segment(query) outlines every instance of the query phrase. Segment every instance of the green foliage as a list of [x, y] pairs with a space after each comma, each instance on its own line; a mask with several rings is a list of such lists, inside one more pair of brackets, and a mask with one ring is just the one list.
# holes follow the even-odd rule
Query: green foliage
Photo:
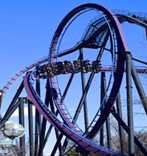
[[[77, 153], [75, 149], [73, 149], [66, 155], [69, 156], [83, 156], [81, 154]], [[96, 155], [91, 153], [89, 154], [87, 155], [89, 156], [94, 156]]]
[[96, 155], [91, 153], [87, 156], [96, 156]]
[[78, 154], [75, 149], [73, 149], [66, 155], [69, 156], [81, 156], [79, 155]]

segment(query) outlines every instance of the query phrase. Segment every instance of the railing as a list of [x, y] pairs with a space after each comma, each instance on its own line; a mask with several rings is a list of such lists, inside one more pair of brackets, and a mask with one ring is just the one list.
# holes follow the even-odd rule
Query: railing
[[146, 23], [147, 23], [147, 13], [141, 12], [132, 12], [125, 10], [113, 10], [113, 14], [114, 13], [117, 15], [122, 15], [129, 16], [134, 18], [138, 18], [137, 19], [142, 21]]

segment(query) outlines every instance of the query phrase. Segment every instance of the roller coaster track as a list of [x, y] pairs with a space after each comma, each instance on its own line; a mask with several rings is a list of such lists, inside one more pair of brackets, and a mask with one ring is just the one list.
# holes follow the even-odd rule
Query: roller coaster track
[[[147, 28], [147, 23], [146, 21], [147, 17], [141, 16], [139, 15], [141, 14], [129, 12], [124, 10], [118, 11], [120, 10], [114, 10], [114, 12], [121, 23], [124, 22], [128, 21], [128, 22], [136, 24], [141, 26], [145, 28]], [[48, 57], [46, 56], [45, 58], [41, 59], [38, 61], [37, 61], [21, 70], [10, 79], [4, 87], [3, 86], [2, 92], [5, 93], [8, 88], [12, 85], [15, 80], [23, 74], [35, 67], [41, 65], [41, 64], [46, 62], [48, 61]], [[70, 49], [69, 49], [64, 52], [61, 52], [57, 54], [59, 55], [55, 55], [55, 59], [57, 57], [61, 57], [62, 55], [66, 55], [62, 53], [64, 53], [68, 54], [69, 53], [76, 50], [76, 48], [72, 48]], [[97, 20], [97, 18], [93, 20], [93, 23], [96, 19]], [[90, 26], [92, 22], [91, 22], [88, 27]], [[92, 35], [88, 35], [91, 37], [92, 37]], [[79, 45], [79, 44], [80, 43], [76, 44]], [[77, 45], [76, 47], [78, 47]]]
[[[119, 70], [124, 68], [124, 58], [125, 52], [129, 51], [124, 40], [122, 33], [120, 29], [119, 22], [117, 18], [110, 12], [106, 9], [98, 5], [92, 4], [85, 4], [71, 11], [63, 20], [59, 25], [54, 35], [50, 49], [51, 49], [50, 54], [50, 61], [51, 63], [54, 62], [55, 52], [56, 46], [59, 38], [62, 33], [62, 31], [70, 19], [76, 14], [82, 11], [90, 8], [99, 10], [99, 9], [104, 12], [105, 15], [106, 13], [106, 18], [103, 19], [105, 19], [107, 24], [108, 24], [108, 28], [110, 32], [111, 36], [112, 35], [111, 31], [112, 31], [109, 24], [108, 19], [111, 21], [111, 25], [113, 25], [116, 35], [117, 39], [118, 53], [116, 69], [114, 79], [114, 81], [109, 98], [108, 98], [104, 108], [103, 113], [99, 118], [95, 120], [94, 118], [93, 123], [95, 123], [91, 130], [87, 135], [87, 138], [93, 138], [97, 133], [98, 132], [110, 113], [111, 108], [117, 95], [121, 82], [123, 74], [123, 71]], [[51, 80], [51, 84], [52, 86], [52, 82], [55, 81], [53, 77]], [[52, 87], [55, 88], [55, 86]], [[76, 116], [75, 117], [76, 119]]]
[[[29, 99], [35, 106], [38, 110], [44, 117], [49, 122], [54, 126], [62, 133], [85, 150], [87, 152], [91, 152], [97, 155], [107, 156], [112, 155], [124, 155], [115, 152], [104, 147], [100, 146], [89, 140], [94, 138], [104, 123], [111, 112], [111, 109], [117, 96], [121, 83], [123, 75], [125, 71], [124, 66], [125, 58], [125, 54], [129, 52], [128, 48], [120, 28], [120, 22], [128, 21], [128, 22], [137, 24], [143, 27], [147, 28], [146, 18], [141, 17], [136, 14], [122, 14], [116, 13], [117, 17], [111, 12], [105, 8], [99, 5], [95, 4], [89, 3], [80, 6], [71, 11], [62, 21], [59, 25], [54, 35], [50, 48], [49, 63], [45, 64], [43, 63], [48, 62], [48, 58], [45, 58], [34, 63], [27, 67], [26, 67], [17, 74], [11, 78], [9, 82], [5, 85], [2, 91], [4, 94], [9, 87], [18, 77], [27, 72], [38, 65], [38, 69], [30, 74], [29, 72], [24, 78], [24, 86], [26, 90]], [[103, 110], [103, 114], [98, 118], [98, 111], [89, 127], [92, 128], [85, 133], [76, 125], [76, 119], [72, 119], [62, 100], [62, 94], [61, 99], [57, 97], [53, 97], [56, 106], [64, 122], [65, 123], [60, 122], [57, 118], [47, 107], [41, 100], [39, 96], [33, 87], [32, 82], [32, 74], [38, 78], [49, 78], [50, 83], [52, 90], [58, 88], [55, 76], [62, 74], [73, 74], [81, 72], [91, 72], [91, 74], [100, 73], [98, 72], [105, 71], [112, 72], [114, 75], [110, 93], [106, 102]], [[97, 30], [92, 29], [94, 24], [90, 24], [89, 28], [91, 32], [83, 38], [76, 46], [63, 52], [55, 53], [58, 48], [56, 43], [62, 42], [58, 39], [62, 38], [62, 30], [66, 29], [66, 25], [71, 19], [73, 17], [89, 9], [97, 10], [103, 12], [103, 17], [97, 20], [96, 24]], [[105, 45], [105, 39], [107, 39], [108, 31], [112, 41], [113, 41], [112, 45], [114, 49], [114, 55], [117, 55], [116, 63], [114, 68], [110, 67], [100, 67], [99, 63], [101, 58], [99, 58], [93, 62], [98, 64], [97, 69], [93, 64], [86, 60], [69, 62], [59, 62], [55, 62], [55, 58], [64, 56], [77, 50], [84, 47], [89, 47], [93, 38], [98, 37], [100, 38], [100, 42]], [[146, 69], [140, 69], [140, 68], [135, 70], [139, 73], [146, 73], [147, 71]], [[103, 31], [102, 32], [103, 28], [107, 28], [107, 30]], [[68, 65], [71, 66], [70, 70]], [[102, 45], [98, 45], [99, 47]], [[117, 50], [115, 49], [117, 46]], [[88, 63], [85, 65], [84, 63]], [[89, 45], [86, 44], [89, 43]]]
[[[51, 64], [54, 60], [54, 53], [56, 45], [58, 41], [58, 39], [62, 31], [62, 30], [68, 21], [73, 16], [77, 13], [77, 10], [79, 12], [83, 10], [91, 8], [99, 10], [99, 9], [102, 10], [113, 24], [115, 29], [117, 38], [119, 42], [118, 47], [118, 60], [117, 60], [119, 63], [117, 65], [114, 78], [115, 79], [114, 82], [111, 93], [110, 92], [110, 97], [107, 102], [104, 109], [103, 114], [98, 120], [89, 134], [88, 133], [88, 138], [91, 138], [96, 135], [97, 130], [100, 129], [100, 128], [105, 121], [109, 114], [112, 106], [117, 95], [121, 82], [122, 77], [124, 72], [117, 69], [122, 69], [124, 68], [124, 64], [123, 53], [127, 51], [129, 51], [124, 41], [124, 39], [121, 32], [118, 20], [117, 19], [113, 14], [106, 9], [98, 5], [92, 4], [86, 4], [76, 8], [67, 15], [59, 25], [59, 26], [56, 31], [52, 41], [51, 47], [50, 58], [50, 60]], [[98, 154], [100, 154], [96, 152], [100, 150], [101, 149], [91, 149], [89, 150], [85, 147], [89, 147], [89, 144], [85, 146], [83, 140], [84, 142], [84, 138], [82, 139], [81, 140], [79, 135], [76, 140], [75, 133], [72, 133], [74, 143], [75, 142], [76, 142], [86, 150], [90, 152], [91, 151]], [[25, 82], [25, 87], [28, 94], [29, 99], [34, 103], [35, 103], [37, 108], [37, 101], [36, 104], [33, 98], [34, 94], [30, 95], [31, 93], [30, 88], [26, 82], [26, 79]], [[55, 85], [54, 78], [51, 78], [51, 82], [52, 88], [55, 88], [54, 83]], [[42, 116], [46, 116], [45, 113], [42, 112], [44, 111], [39, 109], [41, 108], [37, 109], [44, 115]], [[70, 133], [68, 132], [66, 133], [70, 138]], [[64, 128], [60, 128], [61, 131]], [[68, 131], [69, 130], [67, 128], [66, 131]], [[68, 128], [72, 128], [71, 126]], [[59, 126], [57, 125], [56, 125], [57, 127]], [[107, 150], [106, 153], [107, 155]], [[81, 141], [81, 145], [80, 143]]]
[[85, 138], [79, 133], [75, 132], [74, 129], [71, 129], [67, 126], [59, 121], [54, 114], [50, 111], [49, 110], [46, 106], [41, 100], [37, 93], [33, 87], [32, 83], [31, 82], [31, 76], [29, 73], [24, 79], [24, 85], [28, 95], [28, 99], [34, 104], [39, 111], [46, 119], [48, 121], [52, 124], [64, 134], [67, 136], [76, 143], [87, 151], [91, 152], [97, 155], [108, 156], [120, 155], [120, 154], [107, 149], [103, 147], [99, 146], [96, 144]]

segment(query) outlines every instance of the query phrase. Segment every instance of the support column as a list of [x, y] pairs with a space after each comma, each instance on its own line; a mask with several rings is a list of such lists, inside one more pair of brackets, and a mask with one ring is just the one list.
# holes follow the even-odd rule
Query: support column
[[[83, 103], [83, 104], [84, 118], [85, 130], [87, 133], [88, 127], [88, 114], [87, 103], [86, 96]], [[82, 91], [84, 95], [85, 85], [85, 77], [84, 73], [81, 72], [81, 76], [82, 86]], [[80, 60], [83, 60], [83, 50], [81, 49], [79, 50], [80, 54]]]
[[[105, 96], [106, 92], [106, 79], [105, 72], [101, 72], [101, 104], [103, 104], [102, 108], [101, 109], [101, 115], [103, 115], [103, 112], [104, 104], [106, 101], [106, 99], [104, 99], [106, 95]], [[112, 146], [111, 139], [112, 141], [111, 136], [110, 125], [109, 116], [106, 121], [106, 126], [107, 140], [107, 144], [108, 148], [111, 148]], [[100, 145], [104, 146], [104, 126], [103, 126], [100, 131]]]
[[33, 156], [35, 147], [34, 144], [34, 140], [33, 125], [33, 108], [32, 110], [33, 106], [32, 104], [29, 100], [28, 103], [28, 123], [29, 129], [28, 127], [29, 131], [29, 152], [30, 156]]
[[[25, 126], [24, 111], [24, 104], [26, 101], [26, 99], [24, 98], [19, 98], [20, 102], [19, 109], [19, 122], [24, 128]], [[24, 134], [21, 138], [20, 136], [20, 156], [25, 156], [26, 149], [25, 142], [25, 136]]]
[[[41, 118], [40, 114], [36, 108], [35, 115], [35, 147], [34, 156], [38, 155], [39, 145], [40, 134], [41, 122]], [[38, 94], [39, 96], [40, 94], [40, 80], [38, 79], [36, 79], [36, 91]]]
[[147, 113], [147, 97], [145, 92], [143, 88], [137, 73], [134, 66], [132, 62], [131, 61], [131, 65], [132, 69], [131, 67], [132, 75], [133, 79], [136, 87], [139, 95], [144, 108], [146, 115]]
[[[45, 144], [45, 137], [47, 122], [46, 120], [43, 116], [41, 126], [40, 139], [40, 143], [39, 143], [40, 145], [39, 150], [39, 154], [38, 152], [39, 156], [43, 156], [43, 151]], [[45, 103], [48, 108], [49, 104], [49, 93], [50, 95], [49, 90], [50, 90], [49, 83], [49, 79], [47, 79], [46, 86], [45, 102]]]
[[133, 106], [132, 95], [132, 88], [131, 73], [131, 56], [130, 52], [127, 52], [126, 55], [126, 81], [127, 97], [127, 107], [128, 119], [128, 123], [129, 131], [128, 135], [129, 151], [129, 156], [135, 156], [134, 138], [134, 132], [133, 117], [133, 108], [132, 104]]
[[[121, 152], [123, 155], [124, 151], [124, 143], [123, 134], [123, 130], [119, 122], [118, 122], [119, 136], [120, 142], [120, 146]], [[117, 112], [120, 118], [122, 119], [122, 114], [121, 101], [120, 93], [119, 92], [116, 100], [116, 102]]]
[[106, 125], [107, 139], [107, 145], [110, 150], [112, 147], [112, 140], [110, 126], [110, 118], [108, 117], [106, 121]]
[[[104, 103], [103, 98], [104, 100], [105, 92], [105, 81], [106, 81], [105, 77], [105, 73], [103, 72], [101, 72], [101, 97], [100, 101], [101, 105]], [[104, 126], [102, 126], [100, 130], [100, 145], [103, 146], [104, 146]], [[100, 105], [101, 109], [101, 115], [103, 115], [103, 108], [105, 107], [101, 106]]]

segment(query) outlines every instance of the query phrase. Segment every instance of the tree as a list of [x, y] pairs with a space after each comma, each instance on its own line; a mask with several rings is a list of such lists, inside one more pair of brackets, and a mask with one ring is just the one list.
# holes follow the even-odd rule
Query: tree
[[[112, 145], [113, 143], [113, 150], [120, 152], [121, 152], [121, 145], [123, 149], [123, 153], [128, 153], [129, 149], [128, 151], [128, 135], [122, 128], [122, 137], [120, 140], [119, 129], [118, 131], [118, 126], [115, 122], [113, 123], [112, 123], [111, 127], [113, 130]], [[144, 147], [147, 151], [147, 132], [139, 130], [140, 131], [135, 131], [134, 133], [136, 137]], [[136, 144], [135, 146], [135, 156], [144, 156], [144, 155], [137, 146]], [[121, 140], [123, 141], [120, 141]]]
[[67, 155], [68, 156], [83, 156], [81, 154], [77, 153], [75, 148], [71, 150]]

